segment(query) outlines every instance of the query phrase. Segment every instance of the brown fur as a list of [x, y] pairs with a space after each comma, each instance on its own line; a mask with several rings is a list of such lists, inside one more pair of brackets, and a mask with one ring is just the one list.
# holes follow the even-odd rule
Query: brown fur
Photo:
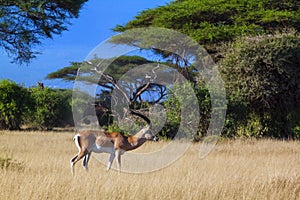
[[[70, 160], [71, 164], [72, 172], [74, 173], [73, 165], [77, 162], [84, 157], [83, 165], [87, 170], [87, 164], [89, 160], [90, 155], [93, 150], [93, 145], [96, 144], [97, 146], [113, 148], [116, 154], [111, 155], [112, 159], [110, 162], [112, 161], [115, 155], [117, 156], [117, 164], [120, 172], [120, 164], [121, 162], [120, 157], [122, 152], [133, 150], [139, 147], [147, 141], [147, 140], [144, 136], [149, 129], [149, 127], [146, 127], [139, 132], [135, 135], [131, 136], [124, 136], [118, 132], [109, 132], [102, 130], [84, 130], [80, 132], [78, 140], [80, 148], [80, 152]], [[109, 170], [111, 163], [110, 163], [107, 168]]]

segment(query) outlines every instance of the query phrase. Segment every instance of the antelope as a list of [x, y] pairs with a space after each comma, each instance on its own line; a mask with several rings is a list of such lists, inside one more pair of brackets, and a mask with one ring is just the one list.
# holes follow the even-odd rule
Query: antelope
[[130, 136], [124, 136], [118, 132], [109, 132], [102, 130], [84, 130], [75, 135], [74, 140], [76, 145], [79, 150], [78, 154], [73, 157], [70, 161], [71, 168], [71, 172], [74, 176], [74, 164], [83, 158], [83, 166], [86, 171], [88, 171], [88, 163], [92, 152], [97, 153], [106, 153], [110, 154], [109, 160], [105, 171], [109, 171], [113, 162], [116, 156], [116, 162], [118, 173], [120, 175], [121, 167], [121, 157], [126, 151], [130, 151], [135, 149], [139, 147], [144, 144], [148, 140], [158, 141], [157, 136], [152, 132], [150, 120], [145, 116], [135, 111], [130, 112], [139, 116], [147, 122], [147, 125], [134, 135]]

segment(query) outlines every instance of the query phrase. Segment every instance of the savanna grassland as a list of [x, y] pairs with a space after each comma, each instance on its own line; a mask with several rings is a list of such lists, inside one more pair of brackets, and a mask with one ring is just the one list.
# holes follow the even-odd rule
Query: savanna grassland
[[[199, 159], [199, 148], [201, 143], [193, 144], [181, 159], [170, 166], [155, 172], [144, 174], [135, 174], [123, 173], [119, 175], [113, 170], [106, 172], [104, 165], [92, 158], [90, 162], [90, 169], [87, 174], [81, 166], [81, 162], [76, 165], [76, 173], [73, 178], [70, 172], [69, 161], [78, 151], [72, 140], [74, 133], [62, 132], [0, 132], [0, 199], [231, 199], [286, 199], [295, 200], [300, 198], [300, 141], [250, 140], [220, 141], [209, 155], [203, 159]], [[145, 143], [139, 151], [146, 151], [150, 149], [158, 149], [167, 142]], [[126, 164], [126, 154], [121, 161]]]

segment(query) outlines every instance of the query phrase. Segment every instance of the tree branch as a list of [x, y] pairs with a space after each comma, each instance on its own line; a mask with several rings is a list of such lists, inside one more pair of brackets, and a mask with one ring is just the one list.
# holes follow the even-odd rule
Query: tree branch
[[103, 62], [101, 62], [97, 65], [92, 64], [94, 63], [88, 62], [84, 62], [87, 63], [89, 65], [93, 67], [92, 71], [94, 71], [99, 74], [103, 77], [110, 83], [119, 91], [121, 92], [127, 101], [127, 102], [131, 102], [128, 96], [118, 85], [113, 77], [109, 75], [102, 72], [103, 71], [98, 70], [98, 68], [101, 64]]

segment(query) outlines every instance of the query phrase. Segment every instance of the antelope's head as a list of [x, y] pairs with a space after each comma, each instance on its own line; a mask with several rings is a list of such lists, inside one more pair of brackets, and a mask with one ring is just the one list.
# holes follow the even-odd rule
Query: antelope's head
[[147, 130], [144, 136], [147, 140], [158, 141], [159, 138], [155, 135], [155, 132], [149, 129], [148, 132]]
[[131, 113], [137, 116], [138, 116], [144, 120], [147, 124], [147, 126], [138, 132], [140, 133], [136, 134], [139, 135], [146, 139], [147, 140], [158, 141], [158, 138], [155, 133], [151, 128], [151, 122], [149, 118], [142, 114], [136, 111], [131, 109]]

